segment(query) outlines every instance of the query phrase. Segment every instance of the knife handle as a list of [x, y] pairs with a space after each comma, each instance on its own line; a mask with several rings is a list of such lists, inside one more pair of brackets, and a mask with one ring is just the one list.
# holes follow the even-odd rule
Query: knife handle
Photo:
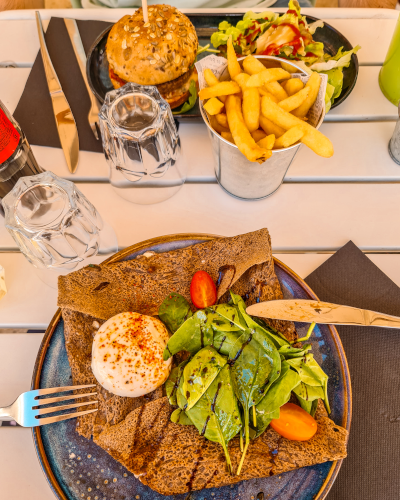
[[40, 14], [37, 10], [35, 13], [36, 17], [37, 27], [39, 39], [42, 58], [44, 67], [50, 95], [54, 95], [58, 92], [62, 92], [61, 86], [50, 58], [44, 37], [44, 33]]
[[94, 108], [98, 115], [100, 109], [99, 104], [95, 96], [91, 90], [88, 83], [86, 72], [86, 66], [87, 60], [82, 41], [80, 36], [78, 27], [75, 19], [64, 19], [64, 20], [69, 36], [79, 67], [91, 102], [92, 109]]

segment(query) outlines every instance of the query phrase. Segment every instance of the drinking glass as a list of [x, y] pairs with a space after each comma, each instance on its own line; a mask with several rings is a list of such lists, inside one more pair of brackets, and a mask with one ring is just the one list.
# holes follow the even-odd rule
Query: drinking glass
[[118, 89], [107, 93], [106, 98], [99, 115], [104, 153], [109, 166], [109, 180], [115, 191], [122, 197], [134, 203], [143, 204], [154, 204], [165, 200], [177, 193], [186, 180], [186, 166], [182, 154], [180, 140], [170, 107], [161, 97], [155, 86], [145, 86], [129, 83]]
[[[115, 234], [111, 227], [104, 224], [99, 212], [72, 182], [63, 179], [50, 172], [46, 172], [37, 175], [20, 178], [14, 187], [2, 200], [5, 213], [5, 226], [28, 261], [40, 271], [39, 275], [44, 281], [52, 286], [56, 285], [58, 275], [70, 272], [90, 263], [97, 263], [92, 259], [100, 253], [112, 253], [118, 250]], [[54, 271], [50, 275], [47, 271]]]
[[400, 99], [400, 14], [399, 16], [396, 27], [384, 62], [379, 74], [379, 83], [381, 90], [387, 99], [397, 106], [399, 105]]

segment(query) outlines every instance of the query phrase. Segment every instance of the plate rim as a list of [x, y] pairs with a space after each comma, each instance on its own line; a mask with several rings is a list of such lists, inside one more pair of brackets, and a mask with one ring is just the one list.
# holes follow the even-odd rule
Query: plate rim
[[[117, 252], [102, 262], [103, 264], [117, 262], [130, 255], [145, 249], [151, 246], [183, 240], [200, 240], [207, 241], [226, 237], [220, 235], [205, 233], [176, 233], [168, 235], [160, 236], [138, 242]], [[352, 415], [352, 389], [349, 369], [345, 352], [339, 335], [336, 328], [332, 325], [326, 325], [329, 329], [339, 354], [340, 364], [344, 385], [344, 413], [341, 425], [348, 431], [350, 431]], [[41, 435], [41, 427], [33, 427], [32, 433], [35, 449], [40, 465], [49, 485], [56, 497], [60, 500], [68, 500], [56, 478], [50, 465], [43, 443]], [[39, 348], [33, 371], [31, 386], [31, 390], [38, 389], [44, 361], [47, 350], [53, 334], [61, 318], [61, 308], [58, 308], [47, 328]], [[343, 461], [343, 460], [332, 461], [332, 465], [323, 484], [313, 500], [324, 500], [332, 486], [337, 476]], [[315, 300], [319, 300], [315, 293], [301, 277], [280, 260], [273, 256], [273, 263], [286, 272], [291, 277]]]
[[[86, 73], [87, 78], [91, 91], [103, 106], [104, 101], [93, 85], [90, 69], [92, 62], [93, 53], [107, 32], [109, 32], [115, 23], [112, 23], [110, 27], [105, 28], [96, 38], [93, 42], [87, 54]], [[350, 94], [353, 90], [357, 81], [359, 72], [359, 63], [357, 54], [352, 54], [351, 59], [355, 66], [355, 76], [354, 80], [350, 86], [346, 88], [346, 92], [338, 97], [330, 108], [333, 109], [341, 104]], [[325, 26], [326, 26], [331, 30], [337, 33], [342, 39], [348, 43], [350, 47], [354, 48], [348, 39], [342, 33], [329, 23], [323, 21]], [[315, 22], [322, 19], [313, 16], [305, 14], [306, 18]], [[199, 116], [186, 116], [187, 121], [191, 121], [201, 117], [200, 113]], [[198, 17], [206, 15], [205, 13], [198, 13], [190, 14], [189, 12], [188, 16]], [[176, 116], [176, 118], [185, 119], [185, 113]], [[239, 14], [235, 12], [225, 14], [236, 14], [243, 17], [243, 14]]]

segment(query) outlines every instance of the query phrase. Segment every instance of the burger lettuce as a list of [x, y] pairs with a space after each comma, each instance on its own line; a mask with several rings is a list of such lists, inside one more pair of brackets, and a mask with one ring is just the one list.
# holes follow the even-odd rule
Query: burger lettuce
[[190, 95], [188, 99], [179, 107], [173, 110], [172, 113], [175, 114], [181, 114], [186, 112], [193, 108], [196, 103], [197, 99], [197, 88], [195, 80], [191, 80], [189, 90]]
[[324, 44], [313, 40], [316, 30], [324, 25], [322, 20], [308, 24], [306, 17], [301, 15], [299, 4], [297, 0], [290, 0], [287, 12], [280, 16], [274, 13], [267, 11], [257, 14], [251, 11], [245, 14], [243, 20], [238, 22], [236, 28], [226, 21], [220, 23], [218, 32], [214, 33], [211, 38], [211, 43], [223, 53], [229, 36], [231, 35], [237, 55], [245, 56], [254, 53], [260, 55], [272, 55], [296, 62], [308, 72], [315, 71], [328, 74], [328, 84], [326, 97], [328, 110], [342, 91], [343, 83], [343, 68], [348, 67], [351, 61], [351, 56], [359, 51], [360, 45], [349, 51], [344, 51], [342, 46], [334, 57], [325, 52]]

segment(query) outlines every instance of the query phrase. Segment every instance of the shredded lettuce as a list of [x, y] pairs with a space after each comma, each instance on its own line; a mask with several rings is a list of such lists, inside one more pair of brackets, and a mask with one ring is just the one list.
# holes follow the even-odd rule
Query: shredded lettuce
[[248, 11], [244, 16], [243, 19], [245, 20], [249, 19], [254, 20], [263, 20], [267, 19], [269, 22], [273, 22], [274, 20], [278, 18], [278, 14], [269, 11], [265, 11], [257, 14], [252, 11]]
[[328, 61], [324, 62], [314, 63], [311, 67], [312, 70], [320, 72], [321, 71], [328, 71], [335, 68], [339, 68], [348, 67], [351, 61], [351, 57], [353, 53], [356, 54], [361, 47], [358, 45], [350, 51], [342, 52], [343, 47], [340, 48], [337, 54], [329, 59]]
[[195, 80], [191, 80], [189, 89], [190, 95], [186, 102], [183, 103], [182, 106], [171, 112], [174, 114], [181, 114], [186, 112], [193, 108], [196, 103], [197, 99], [197, 89]]
[[325, 96], [325, 113], [327, 113], [330, 109], [333, 102], [332, 97], [335, 91], [335, 87], [332, 85], [328, 83], [327, 84]]
[[322, 20], [318, 20], [313, 23], [309, 24], [308, 25], [308, 30], [311, 35], [314, 35], [317, 28], [321, 28], [324, 26], [324, 22]]

